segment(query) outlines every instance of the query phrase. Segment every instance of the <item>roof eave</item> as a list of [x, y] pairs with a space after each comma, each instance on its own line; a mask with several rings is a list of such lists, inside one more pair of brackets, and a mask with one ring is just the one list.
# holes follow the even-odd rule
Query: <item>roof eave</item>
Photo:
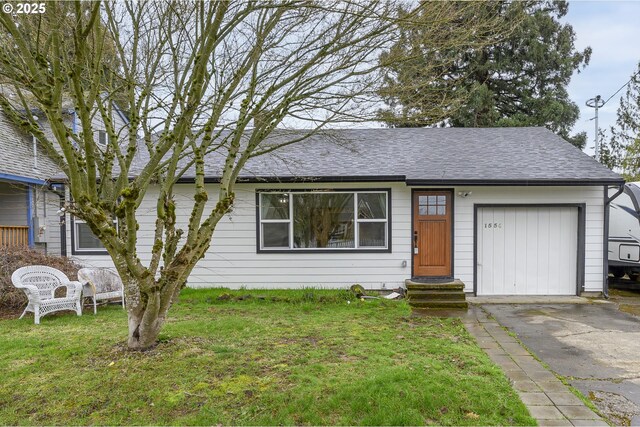
[[[273, 176], [238, 177], [237, 183], [303, 183], [307, 182], [326, 183], [349, 182], [404, 182], [406, 178], [404, 175], [374, 175], [370, 176], [285, 176], [281, 177]], [[209, 176], [204, 178], [204, 183], [220, 183], [220, 177]], [[194, 182], [194, 177], [183, 177], [177, 180], [178, 183], [190, 183]]]
[[[607, 185], [622, 185], [625, 181], [621, 178], [566, 179], [408, 179], [403, 175], [365, 175], [361, 176], [285, 176], [281, 177], [269, 176], [239, 177], [237, 183], [307, 183], [311, 182], [320, 183], [359, 182], [403, 182], [410, 186], [462, 185], [469, 186], [584, 186]], [[220, 177], [209, 176], [204, 178], [205, 183], [220, 183]], [[179, 179], [177, 183], [194, 183], [194, 177], [184, 177]]]
[[[330, 183], [383, 182], [403, 182], [408, 186], [441, 186], [445, 185], [476, 186], [581, 186], [622, 185], [626, 182], [621, 178], [566, 179], [408, 179], [402, 175], [369, 175], [365, 176], [285, 176], [281, 177], [269, 176], [239, 177], [237, 183]], [[215, 184], [220, 182], [220, 176], [208, 176], [204, 178], [204, 183]], [[185, 184], [195, 182], [195, 178], [191, 176], [178, 178], [177, 183]], [[47, 180], [53, 183], [63, 183], [69, 180], [65, 177], [58, 176]], [[136, 178], [130, 176], [129, 180]]]
[[481, 186], [585, 186], [608, 185], [622, 185], [625, 181], [621, 178], [596, 178], [594, 179], [470, 179], [466, 180], [462, 179], [429, 179], [425, 180], [421, 179], [407, 179], [405, 183], [409, 186], [446, 185]]

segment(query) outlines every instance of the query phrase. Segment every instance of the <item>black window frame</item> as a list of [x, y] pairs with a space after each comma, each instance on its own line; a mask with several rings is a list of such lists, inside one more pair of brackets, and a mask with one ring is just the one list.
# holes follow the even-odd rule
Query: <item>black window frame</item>
[[[259, 253], [365, 253], [392, 253], [392, 193], [390, 188], [315, 188], [311, 189], [256, 189], [255, 193], [256, 209], [256, 252]], [[354, 226], [357, 227], [358, 222], [368, 222], [366, 221], [358, 220], [357, 199], [356, 193], [386, 193], [387, 215], [386, 221], [387, 227], [386, 232], [387, 238], [386, 247], [373, 247], [369, 248], [363, 247], [357, 247], [358, 243], [354, 235], [354, 244], [357, 246], [353, 248], [294, 248], [290, 246], [287, 248], [277, 248], [271, 249], [262, 247], [261, 195], [266, 193], [350, 193], [354, 194], [356, 208], [354, 214]], [[289, 221], [293, 222], [293, 218], [290, 216]]]

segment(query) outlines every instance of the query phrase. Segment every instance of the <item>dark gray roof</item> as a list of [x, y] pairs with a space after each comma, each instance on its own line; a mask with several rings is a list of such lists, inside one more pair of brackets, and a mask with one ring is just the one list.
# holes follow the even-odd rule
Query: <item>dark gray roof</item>
[[[419, 128], [328, 130], [302, 141], [250, 160], [239, 178], [243, 181], [267, 181], [286, 182], [304, 180], [329, 181], [405, 181], [410, 184], [528, 184], [575, 185], [621, 183], [622, 178], [552, 132], [542, 127], [521, 127], [517, 128]], [[207, 156], [205, 172], [209, 182], [219, 177], [223, 159], [222, 153]], [[266, 143], [280, 143], [301, 135], [303, 131], [279, 131]], [[186, 174], [184, 180], [193, 179], [193, 173]]]
[[[239, 182], [365, 182], [402, 181], [412, 185], [575, 185], [623, 184], [623, 178], [544, 127], [503, 128], [419, 128], [326, 130], [301, 141], [249, 160], [238, 178]], [[222, 152], [213, 152], [205, 157], [205, 182], [218, 182], [225, 158]], [[262, 145], [279, 144], [299, 138], [309, 132], [300, 130], [277, 130]], [[130, 170], [131, 177], [135, 177], [148, 161], [148, 154], [142, 146]], [[194, 181], [193, 168], [181, 177], [182, 182]], [[57, 175], [54, 181], [65, 181], [65, 176]]]

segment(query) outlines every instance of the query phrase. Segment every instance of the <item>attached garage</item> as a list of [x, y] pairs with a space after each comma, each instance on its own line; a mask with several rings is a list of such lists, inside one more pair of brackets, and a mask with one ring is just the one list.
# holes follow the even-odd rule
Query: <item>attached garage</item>
[[578, 272], [583, 271], [584, 255], [584, 239], [581, 231], [584, 227], [584, 206], [574, 205], [516, 206], [487, 206], [477, 205], [476, 210], [476, 259], [477, 295], [575, 295], [579, 292], [583, 279]]

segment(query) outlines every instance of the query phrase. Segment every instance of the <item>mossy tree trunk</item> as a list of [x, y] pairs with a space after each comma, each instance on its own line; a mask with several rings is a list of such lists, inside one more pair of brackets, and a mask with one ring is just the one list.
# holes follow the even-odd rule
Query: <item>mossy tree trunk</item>
[[[124, 284], [129, 316], [128, 346], [140, 350], [153, 346], [167, 318], [167, 313], [197, 263], [205, 256], [218, 223], [233, 206], [236, 182], [247, 162], [318, 133], [328, 124], [366, 121], [376, 116], [375, 90], [380, 81], [379, 53], [399, 40], [396, 28], [399, 6], [393, 0], [306, 2], [288, 0], [277, 2], [187, 1], [183, 2], [79, 1], [46, 2], [46, 13], [35, 15], [0, 14], [0, 109], [20, 131], [37, 136], [42, 150], [55, 161], [66, 177], [66, 214], [83, 219], [108, 251]], [[459, 21], [457, 8], [445, 8], [434, 2], [421, 2], [416, 8], [434, 11], [433, 31], [451, 33], [451, 24]], [[139, 216], [156, 215], [151, 252], [139, 256]], [[273, 131], [291, 118], [308, 122], [305, 132]], [[223, 165], [205, 170], [205, 157], [223, 159]], [[471, 24], [460, 30], [469, 40], [477, 32]], [[205, 176], [216, 176], [218, 184], [205, 186]], [[96, 136], [99, 129], [108, 135], [103, 145]], [[411, 19], [415, 12], [404, 10], [401, 19]], [[463, 38], [455, 37], [451, 45], [459, 46]], [[40, 119], [23, 112], [36, 110]], [[215, 205], [211, 192], [217, 192]], [[180, 180], [181, 192], [175, 191]]]

